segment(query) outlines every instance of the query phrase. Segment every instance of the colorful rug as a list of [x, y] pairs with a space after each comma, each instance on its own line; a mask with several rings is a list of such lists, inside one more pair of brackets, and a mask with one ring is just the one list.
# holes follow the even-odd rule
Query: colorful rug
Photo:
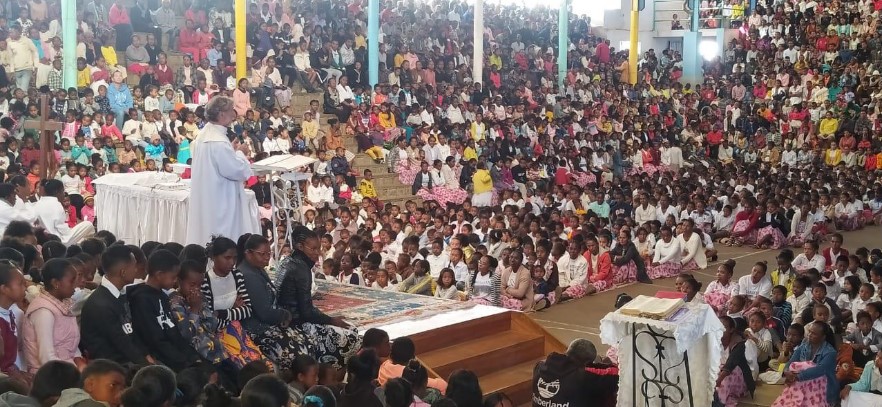
[[316, 307], [331, 316], [338, 316], [354, 325], [360, 329], [367, 329], [400, 322], [427, 318], [445, 312], [471, 308], [475, 304], [468, 302], [445, 300], [426, 296], [395, 292], [391, 292], [318, 280], [316, 282], [318, 289], [313, 299]]

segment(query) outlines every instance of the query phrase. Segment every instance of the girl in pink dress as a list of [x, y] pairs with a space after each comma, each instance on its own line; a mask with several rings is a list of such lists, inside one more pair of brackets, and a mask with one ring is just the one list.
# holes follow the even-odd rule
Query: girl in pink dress
[[731, 260], [720, 265], [717, 270], [716, 277], [717, 279], [709, 284], [704, 295], [704, 301], [716, 311], [718, 315], [725, 315], [727, 311], [727, 305], [732, 296], [737, 292], [738, 286], [737, 282], [732, 281], [733, 270], [735, 262]]

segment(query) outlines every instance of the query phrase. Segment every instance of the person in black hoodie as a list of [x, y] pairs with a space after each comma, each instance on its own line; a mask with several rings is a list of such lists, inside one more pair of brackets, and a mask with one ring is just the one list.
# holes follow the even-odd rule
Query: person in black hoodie
[[80, 349], [90, 359], [109, 359], [121, 364], [131, 363], [140, 365], [156, 363], [154, 359], [148, 354], [137, 336], [133, 335], [132, 318], [127, 297], [122, 291], [126, 285], [132, 284], [136, 276], [136, 259], [130, 248], [124, 245], [116, 245], [108, 248], [102, 255], [101, 266], [105, 273], [99, 286], [86, 300], [81, 313], [81, 332]]
[[610, 388], [614, 389], [618, 381], [618, 375], [602, 374], [593, 368], [589, 370], [596, 358], [597, 354], [595, 345], [586, 339], [575, 339], [568, 348], [566, 354], [550, 353], [546, 359], [538, 363], [534, 369], [532, 385], [533, 389], [532, 402], [534, 407], [540, 407], [552, 405], [566, 405], [574, 407], [593, 405], [606, 406], [598, 401], [607, 400]]
[[146, 282], [127, 288], [131, 309], [134, 332], [141, 341], [146, 344], [149, 351], [158, 361], [177, 372], [200, 362], [198, 354], [193, 351], [176, 326], [171, 312], [172, 308], [165, 290], [170, 290], [175, 287], [180, 267], [180, 260], [170, 251], [162, 249], [153, 252], [148, 259], [148, 278]]

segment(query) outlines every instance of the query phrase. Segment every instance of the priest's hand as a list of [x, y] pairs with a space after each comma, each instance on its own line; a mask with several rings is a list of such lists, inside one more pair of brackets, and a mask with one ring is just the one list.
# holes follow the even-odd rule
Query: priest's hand
[[844, 400], [845, 399], [847, 398], [851, 390], [851, 386], [847, 385], [845, 386], [844, 386], [840, 393], [840, 398]]

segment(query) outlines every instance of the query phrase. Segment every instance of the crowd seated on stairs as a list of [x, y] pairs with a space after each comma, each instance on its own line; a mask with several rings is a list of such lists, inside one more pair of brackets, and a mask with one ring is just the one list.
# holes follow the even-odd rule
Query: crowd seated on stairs
[[[79, 326], [67, 303], [86, 302], [85, 293], [100, 290], [119, 313], [122, 341], [159, 332], [126, 325], [117, 270], [166, 275], [164, 279], [139, 284], [129, 301], [148, 288], [159, 298], [175, 286], [172, 256], [187, 253], [196, 264], [185, 262], [176, 294], [179, 311], [161, 321], [163, 338], [176, 342], [178, 353], [107, 354], [118, 363], [161, 363], [177, 370], [179, 381], [207, 382], [210, 369], [221, 372], [218, 386], [242, 394], [242, 405], [286, 405], [275, 378], [260, 375], [249, 383], [272, 402], [253, 401], [242, 377], [267, 367], [231, 350], [263, 352], [287, 370], [291, 393], [333, 394], [336, 370], [307, 358], [336, 353], [296, 347], [305, 338], [347, 337], [338, 320], [288, 329], [292, 312], [272, 308], [277, 330], [242, 333], [256, 296], [246, 297], [272, 244], [322, 279], [533, 312], [630, 283], [675, 277], [686, 300], [710, 303], [725, 324], [725, 360], [717, 391], [719, 405], [733, 406], [760, 382], [786, 384], [778, 406], [880, 403], [878, 339], [882, 338], [881, 253], [878, 248], [842, 249], [845, 232], [879, 224], [882, 219], [882, 151], [880, 2], [810, 0], [760, 1], [721, 55], [704, 64], [702, 84], [681, 84], [683, 62], [677, 50], [647, 50], [639, 58], [637, 84], [630, 85], [628, 55], [594, 33], [586, 17], [571, 15], [565, 86], [557, 87], [556, 12], [512, 6], [485, 4], [484, 73], [472, 79], [472, 10], [458, 1], [383, 3], [379, 85], [367, 82], [365, 1], [287, 2], [261, 0], [248, 6], [248, 77], [237, 81], [231, 0], [137, 0], [133, 6], [92, 0], [79, 9], [76, 88], [64, 89], [58, 0], [9, 0], [0, 9], [0, 137], [2, 257], [13, 262], [0, 264], [0, 330], [5, 348], [0, 367], [12, 385], [35, 385], [31, 393], [43, 405], [87, 398], [119, 406], [118, 394], [100, 394], [89, 379], [125, 381], [123, 368], [102, 361], [94, 346], [79, 340], [104, 329]], [[239, 118], [229, 132], [241, 138], [241, 153], [254, 160], [285, 152], [316, 156], [302, 214], [302, 224], [312, 232], [272, 242], [258, 235], [243, 240], [237, 263], [236, 244], [185, 249], [173, 242], [130, 248], [121, 261], [110, 235], [65, 248], [55, 241], [83, 222], [95, 222], [92, 180], [112, 172], [172, 171], [171, 163], [190, 161], [189, 146], [204, 124], [204, 104], [221, 94], [233, 98]], [[718, 279], [705, 289], [687, 273], [715, 263], [719, 244], [779, 250], [777, 268], [755, 263], [750, 276], [731, 282], [734, 262], [716, 263]], [[40, 118], [39, 95], [49, 94], [49, 117], [63, 122], [55, 152], [63, 167], [47, 181], [39, 178], [40, 133], [22, 124]], [[123, 406], [167, 405], [176, 392], [165, 369], [146, 369], [122, 398]], [[348, 366], [353, 391], [373, 391], [373, 358], [362, 352]], [[282, 181], [252, 179], [265, 223], [274, 215], [267, 203]], [[395, 406], [396, 395], [425, 391], [414, 381], [387, 381], [384, 403]], [[54, 333], [28, 302], [59, 305]], [[446, 389], [451, 400], [455, 381], [474, 395], [477, 380], [466, 371]], [[402, 204], [383, 196], [396, 182], [410, 192]], [[100, 267], [105, 276], [100, 286], [74, 276], [90, 276]], [[228, 315], [194, 312], [221, 304], [231, 309]], [[478, 405], [480, 396], [455, 400], [462, 406]], [[36, 297], [24, 298], [20, 285], [32, 286]], [[245, 341], [227, 350], [221, 340]], [[161, 399], [145, 405], [146, 392]], [[201, 293], [196, 283], [209, 275]], [[317, 259], [303, 260], [307, 248]], [[280, 342], [289, 353], [276, 354]]]

